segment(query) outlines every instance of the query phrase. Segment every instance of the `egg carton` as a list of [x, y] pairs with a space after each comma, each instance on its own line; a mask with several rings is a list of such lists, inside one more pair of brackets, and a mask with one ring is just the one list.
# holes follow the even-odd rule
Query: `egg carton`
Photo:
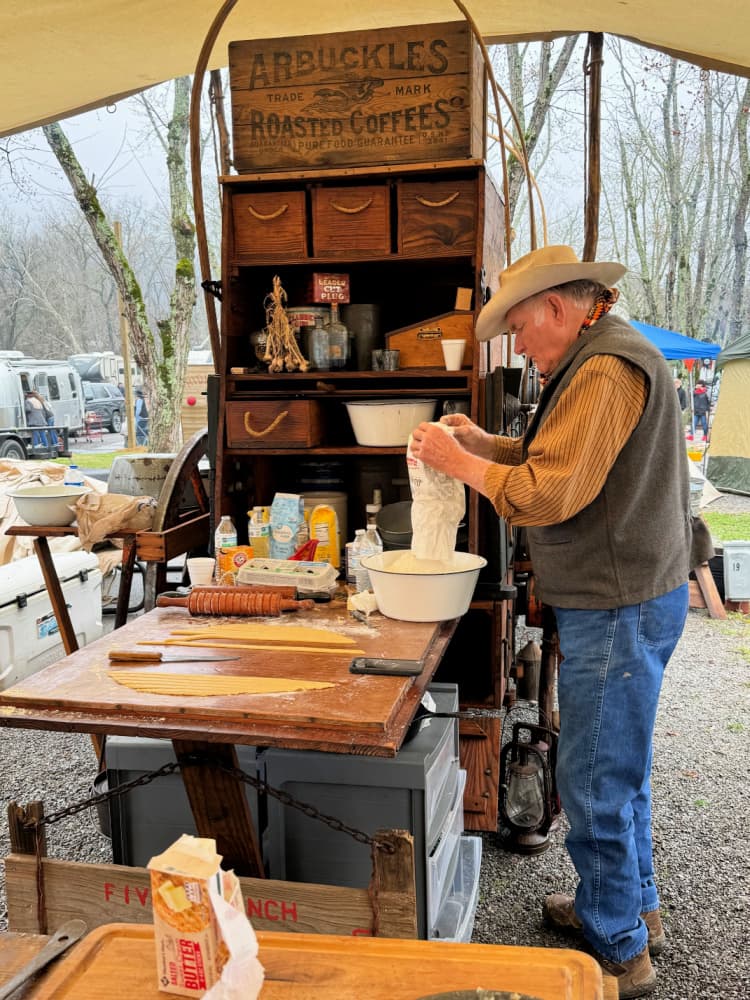
[[263, 584], [270, 585], [294, 585], [299, 593], [332, 592], [336, 588], [337, 571], [330, 563], [317, 561], [302, 561], [261, 558], [251, 558], [237, 572], [237, 585]]

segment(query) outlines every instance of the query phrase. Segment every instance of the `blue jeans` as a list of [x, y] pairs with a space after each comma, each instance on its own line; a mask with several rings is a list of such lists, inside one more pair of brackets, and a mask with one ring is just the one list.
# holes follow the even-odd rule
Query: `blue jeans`
[[695, 414], [694, 419], [693, 434], [700, 428], [702, 430], [704, 437], [708, 437], [708, 416], [704, 413], [699, 414]]
[[583, 925], [584, 938], [605, 958], [621, 963], [639, 954], [647, 944], [647, 929], [639, 914], [659, 908], [652, 853], [650, 780], [653, 730], [664, 669], [682, 633], [688, 609], [688, 588], [686, 583], [671, 592], [641, 604], [606, 610], [555, 609], [562, 657], [559, 680], [560, 733], [558, 746], [557, 779], [562, 803], [571, 826], [565, 843], [579, 877], [574, 908]]

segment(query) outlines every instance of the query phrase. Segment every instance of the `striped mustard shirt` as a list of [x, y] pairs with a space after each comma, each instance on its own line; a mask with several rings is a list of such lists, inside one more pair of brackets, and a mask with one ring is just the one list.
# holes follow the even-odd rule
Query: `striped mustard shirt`
[[530, 445], [526, 461], [521, 465], [522, 438], [497, 437], [494, 463], [485, 472], [485, 491], [498, 513], [512, 526], [537, 526], [561, 523], [582, 510], [599, 494], [616, 459], [642, 415], [647, 396], [646, 377], [641, 369], [614, 355], [596, 355], [582, 365], [547, 416]]

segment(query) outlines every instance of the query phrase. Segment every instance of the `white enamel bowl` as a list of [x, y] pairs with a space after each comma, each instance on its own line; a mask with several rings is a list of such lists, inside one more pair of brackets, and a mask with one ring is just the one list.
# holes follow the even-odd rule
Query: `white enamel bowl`
[[18, 513], [27, 524], [34, 526], [65, 526], [71, 524], [76, 517], [74, 507], [78, 498], [91, 491], [89, 487], [81, 486], [67, 486], [59, 484], [20, 487], [7, 493], [13, 500]]
[[379, 609], [387, 617], [405, 621], [424, 622], [449, 620], [462, 616], [468, 610], [480, 571], [486, 564], [486, 559], [474, 554], [457, 551], [453, 553], [453, 562], [451, 571], [433, 574], [390, 572], [389, 566], [404, 555], [404, 550], [394, 550], [362, 558], [362, 565], [367, 569]]
[[437, 400], [415, 399], [395, 399], [393, 400], [367, 400], [347, 402], [346, 406], [357, 443], [362, 446], [386, 447], [406, 445], [411, 432], [420, 422], [432, 420]]

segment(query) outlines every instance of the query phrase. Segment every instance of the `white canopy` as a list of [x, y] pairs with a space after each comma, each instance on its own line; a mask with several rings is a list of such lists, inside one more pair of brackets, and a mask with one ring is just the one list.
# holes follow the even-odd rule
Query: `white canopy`
[[[128, 94], [194, 70], [201, 46], [220, 5], [202, 0], [4, 0], [0, 6], [0, 76], [3, 100], [0, 106], [0, 137], [113, 102]], [[508, 0], [467, 0], [467, 6], [487, 42], [548, 38], [579, 32], [600, 31], [628, 38], [710, 68], [750, 76], [750, 4], [745, 0], [717, 0], [708, 7], [680, 0], [567, 0], [530, 0], [526, 3], [512, 3]], [[239, 0], [218, 40], [210, 65], [226, 66], [228, 41], [457, 20], [463, 15], [450, 0], [379, 0], [378, 5], [352, 1], [282, 0], [276, 4]]]

